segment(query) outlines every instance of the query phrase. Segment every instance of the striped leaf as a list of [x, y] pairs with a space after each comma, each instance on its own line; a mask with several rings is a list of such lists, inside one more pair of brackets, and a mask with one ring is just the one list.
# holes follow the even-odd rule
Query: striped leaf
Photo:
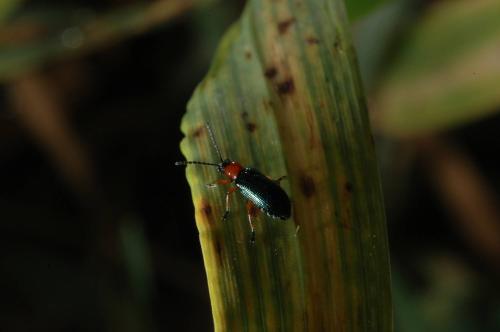
[[272, 0], [250, 0], [239, 22], [231, 28], [221, 42], [211, 69], [190, 100], [182, 125], [185, 136], [180, 148], [188, 160], [219, 161], [203, 124], [210, 122], [224, 156], [256, 168], [273, 179], [287, 174], [282, 184], [291, 197], [293, 208], [292, 218], [285, 221], [273, 219], [261, 213], [256, 219], [256, 241], [252, 244], [244, 201], [237, 193], [233, 194], [229, 219], [221, 221], [225, 208], [225, 188], [209, 189], [204, 185], [220, 177], [214, 167], [192, 165], [187, 167], [187, 177], [191, 188], [206, 270], [216, 331], [392, 331], [392, 316], [388, 254], [384, 210], [374, 149], [343, 2], [338, 0], [279, 1]]

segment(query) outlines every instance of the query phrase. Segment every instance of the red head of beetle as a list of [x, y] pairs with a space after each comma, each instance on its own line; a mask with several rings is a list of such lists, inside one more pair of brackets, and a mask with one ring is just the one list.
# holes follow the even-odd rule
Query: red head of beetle
[[219, 167], [219, 171], [232, 180], [234, 180], [238, 177], [240, 173], [244, 168], [242, 165], [234, 161], [229, 160], [225, 160]]

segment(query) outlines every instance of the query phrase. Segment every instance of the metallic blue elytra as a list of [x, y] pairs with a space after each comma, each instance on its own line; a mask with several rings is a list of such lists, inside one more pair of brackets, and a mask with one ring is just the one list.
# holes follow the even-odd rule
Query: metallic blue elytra
[[235, 185], [239, 188], [242, 195], [253, 203], [257, 207], [269, 216], [273, 218], [286, 219], [290, 218], [291, 214], [291, 205], [290, 200], [287, 194], [279, 185], [277, 181], [271, 180], [255, 169], [251, 168], [245, 168], [240, 172], [238, 176], [234, 181]]

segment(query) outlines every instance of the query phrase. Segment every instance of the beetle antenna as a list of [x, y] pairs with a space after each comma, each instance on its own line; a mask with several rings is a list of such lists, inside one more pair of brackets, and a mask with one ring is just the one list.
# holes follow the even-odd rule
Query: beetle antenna
[[220, 151], [215, 139], [215, 137], [208, 122], [205, 123], [205, 124], [209, 134], [210, 138], [215, 149], [220, 159], [221, 163], [223, 162], [223, 159]]
[[175, 166], [184, 166], [190, 164], [196, 164], [201, 165], [214, 166], [218, 167], [220, 165], [213, 163], [197, 161], [177, 161], [179, 162], [175, 162]]

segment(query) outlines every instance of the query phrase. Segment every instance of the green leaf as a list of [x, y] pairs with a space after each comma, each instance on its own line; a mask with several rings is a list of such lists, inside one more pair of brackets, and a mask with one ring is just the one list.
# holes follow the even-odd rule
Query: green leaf
[[374, 0], [370, 1], [362, 0], [350, 0], [346, 2], [346, 6], [349, 17], [352, 20], [356, 20], [369, 13], [381, 6], [392, 1], [387, 0]]
[[244, 201], [238, 193], [232, 195], [229, 220], [221, 221], [225, 208], [225, 189], [208, 189], [205, 185], [220, 176], [214, 167], [192, 165], [187, 167], [187, 177], [191, 187], [207, 276], [216, 331], [392, 331], [392, 315], [388, 253], [383, 202], [373, 143], [343, 2], [338, 0], [279, 1], [267, 0], [250, 0], [240, 21], [231, 28], [221, 42], [210, 71], [194, 93], [182, 123], [182, 131], [187, 135], [180, 146], [187, 160], [218, 161], [204, 125], [210, 123], [223, 154], [247, 166], [253, 166], [272, 178], [288, 175], [282, 184], [291, 197], [293, 208], [293, 217], [285, 221], [273, 219], [263, 214], [255, 218], [257, 240], [252, 245]]
[[498, 93], [498, 78], [500, 74], [500, 2], [496, 0], [483, 0], [473, 1], [462, 0], [440, 2], [434, 5], [415, 28], [380, 85], [376, 100], [377, 113], [374, 121], [385, 134], [400, 136], [415, 136], [446, 129], [479, 119], [500, 109], [500, 93]]

